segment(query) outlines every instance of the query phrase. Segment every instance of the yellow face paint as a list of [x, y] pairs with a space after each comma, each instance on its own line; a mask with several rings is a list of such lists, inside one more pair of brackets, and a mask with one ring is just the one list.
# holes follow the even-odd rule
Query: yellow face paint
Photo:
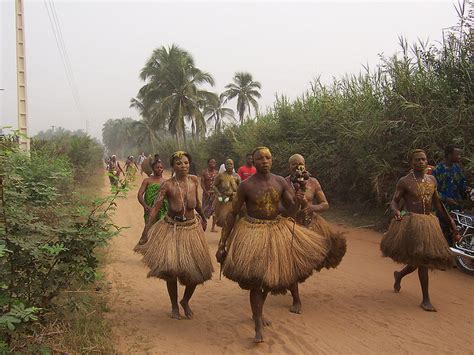
[[185, 155], [186, 155], [186, 152], [184, 151], [178, 151], [174, 153], [173, 153], [172, 157], [176, 157], [180, 158]]
[[269, 149], [269, 148], [263, 146], [255, 148], [252, 154], [252, 156], [258, 151], [264, 151], [262, 152], [267, 153], [271, 155], [271, 153]]

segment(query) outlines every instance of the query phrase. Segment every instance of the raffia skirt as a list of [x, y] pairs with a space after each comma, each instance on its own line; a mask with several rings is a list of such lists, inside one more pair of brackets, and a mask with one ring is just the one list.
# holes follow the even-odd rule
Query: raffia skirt
[[322, 217], [318, 214], [314, 213], [308, 228], [312, 230], [320, 235], [324, 236], [328, 245], [328, 252], [327, 256], [322, 265], [319, 266], [322, 268], [335, 268], [339, 265], [347, 250], [347, 246], [346, 239], [342, 233], [335, 232], [331, 227], [329, 223]]
[[392, 258], [395, 262], [415, 266], [424, 266], [433, 269], [445, 269], [451, 266], [453, 262], [453, 258], [449, 252], [448, 245], [444, 237], [437, 218], [433, 215], [427, 215], [414, 213], [410, 213], [403, 217], [401, 221], [392, 220], [388, 230], [383, 237], [380, 246], [383, 256]]
[[216, 222], [217, 226], [222, 227], [225, 225], [227, 217], [232, 211], [232, 201], [224, 202], [226, 203], [219, 202], [216, 197], [215, 202], [215, 208]]
[[137, 245], [134, 250], [144, 256], [142, 260], [149, 268], [148, 277], [156, 277], [168, 281], [178, 280], [182, 285], [193, 285], [200, 284], [211, 279], [212, 275], [213, 269], [208, 247], [201, 224], [197, 218], [189, 221], [181, 222], [173, 221], [169, 216], [165, 216], [165, 218], [159, 221], [152, 226], [148, 233], [148, 241], [143, 245]]
[[275, 220], [261, 220], [246, 216], [237, 221], [227, 242], [227, 255], [223, 265], [223, 274], [228, 278], [239, 283], [240, 288], [247, 289], [260, 288], [277, 293], [285, 293], [286, 289], [295, 283], [304, 281], [323, 263], [327, 256], [327, 244], [324, 237], [306, 228], [299, 226], [294, 221], [287, 218], [279, 217]]

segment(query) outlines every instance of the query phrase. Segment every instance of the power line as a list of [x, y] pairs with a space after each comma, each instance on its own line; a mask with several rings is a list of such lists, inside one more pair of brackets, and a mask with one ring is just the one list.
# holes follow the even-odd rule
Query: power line
[[77, 107], [79, 110], [79, 104], [78, 99], [75, 94], [71, 80], [71, 79], [62, 48], [60, 42], [58, 33], [53, 20], [50, 8], [49, 9], [48, 4], [47, 0], [44, 1], [48, 16], [51, 26], [55, 39], [58, 50], [60, 54], [61, 61], [63, 65], [68, 83], [73, 97]]
[[50, 0], [48, 8], [48, 1], [44, 0], [45, 5], [48, 15], [51, 26], [60, 55], [63, 66], [66, 74], [66, 78], [68, 82], [72, 95], [79, 113], [85, 116], [83, 107], [80, 100], [79, 94], [70, 62], [69, 57], [62, 33], [61, 28], [55, 7], [54, 2]]
[[[53, 19], [55, 21], [59, 36], [60, 43], [62, 47], [64, 55], [66, 60], [66, 64], [68, 68], [71, 81], [73, 85], [73, 89], [80, 104], [82, 103], [81, 102], [78, 89], [77, 90], [77, 85], [70, 61], [70, 58], [68, 54], [67, 47], [66, 47], [62, 33], [61, 25], [60, 24], [55, 5], [53, 0], [50, 0], [50, 7], [52, 11]], [[83, 109], [82, 105], [81, 105], [81, 109]]]

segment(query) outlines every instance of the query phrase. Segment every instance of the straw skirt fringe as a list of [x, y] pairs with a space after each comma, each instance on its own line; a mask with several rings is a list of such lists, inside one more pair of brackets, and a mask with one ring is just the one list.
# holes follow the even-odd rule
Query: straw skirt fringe
[[328, 269], [331, 268], [336, 268], [340, 263], [346, 252], [347, 248], [346, 238], [344, 237], [342, 233], [336, 232], [332, 229], [329, 223], [322, 217], [314, 212], [311, 222], [307, 227], [320, 235], [324, 236], [328, 245], [328, 254], [322, 266]]
[[416, 266], [424, 266], [433, 269], [445, 269], [451, 266], [453, 262], [453, 258], [449, 252], [448, 245], [440, 227], [438, 219], [433, 215], [428, 215], [412, 213], [404, 216], [401, 221], [392, 220], [388, 230], [383, 237], [380, 246], [383, 256], [392, 258], [396, 262]]
[[327, 244], [322, 236], [306, 228], [300, 226], [290, 219], [279, 217], [273, 221], [260, 220], [246, 216], [238, 221], [232, 231], [227, 243], [228, 252], [223, 267], [223, 274], [228, 278], [239, 283], [240, 287], [244, 289], [262, 288], [277, 293], [284, 293], [288, 287], [297, 282], [303, 282], [323, 263], [327, 255]]
[[149, 268], [148, 277], [155, 277], [170, 281], [177, 280], [184, 285], [193, 285], [200, 284], [211, 279], [213, 270], [212, 264], [207, 243], [205, 239], [204, 233], [198, 219], [182, 222], [177, 222], [172, 220], [167, 216], [153, 225], [148, 232], [148, 241], [143, 245], [137, 245], [134, 250], [144, 256], [142, 260]]

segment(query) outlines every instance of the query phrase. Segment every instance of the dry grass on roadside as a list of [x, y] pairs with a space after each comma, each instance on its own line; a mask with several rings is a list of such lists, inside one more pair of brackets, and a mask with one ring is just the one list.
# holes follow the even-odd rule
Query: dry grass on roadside
[[44, 315], [47, 320], [46, 324], [36, 338], [34, 342], [48, 348], [54, 352], [75, 353], [92, 352], [109, 353], [113, 352], [113, 345], [110, 334], [110, 325], [105, 316], [107, 310], [108, 284], [104, 281], [100, 281], [93, 284], [84, 286], [84, 285], [77, 289], [66, 291], [60, 296], [56, 303], [57, 307], [52, 313]]

